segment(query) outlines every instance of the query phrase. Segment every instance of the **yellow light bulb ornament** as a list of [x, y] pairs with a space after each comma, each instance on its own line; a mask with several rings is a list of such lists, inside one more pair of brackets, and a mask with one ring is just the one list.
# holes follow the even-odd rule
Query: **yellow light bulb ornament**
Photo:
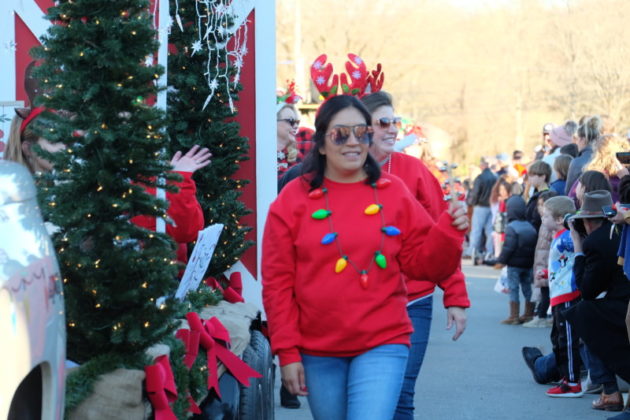
[[337, 260], [335, 267], [335, 273], [340, 273], [347, 267], [348, 263], [348, 257], [344, 255], [345, 256], [343, 256]]
[[370, 204], [364, 211], [364, 213], [367, 215], [374, 215], [378, 214], [382, 207], [382, 205], [376, 204]]

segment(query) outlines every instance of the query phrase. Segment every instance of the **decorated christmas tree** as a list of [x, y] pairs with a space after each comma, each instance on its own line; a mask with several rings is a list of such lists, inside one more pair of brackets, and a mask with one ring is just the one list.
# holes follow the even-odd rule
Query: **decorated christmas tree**
[[131, 218], [137, 215], [165, 217], [167, 204], [144, 192], [146, 187], [174, 179], [177, 175], [170, 174], [164, 113], [150, 104], [157, 92], [155, 82], [163, 71], [148, 60], [158, 47], [147, 0], [62, 0], [48, 10], [47, 18], [54, 23], [43, 38], [42, 47], [33, 53], [43, 62], [34, 75], [40, 80], [43, 96], [38, 97], [38, 104], [47, 109], [34, 125], [48, 141], [65, 143], [65, 150], [53, 155], [41, 153], [53, 161], [56, 170], [40, 178], [42, 209], [46, 218], [59, 229], [54, 238], [63, 275], [66, 309], [68, 358], [82, 364], [88, 362], [96, 375], [116, 366], [141, 367], [145, 364], [144, 353], [146, 349], [172, 335], [176, 319], [182, 315], [181, 305], [171, 298], [177, 287], [177, 267], [174, 261], [175, 245], [166, 235], [149, 231], [130, 223]]
[[221, 223], [225, 226], [208, 271], [209, 275], [218, 276], [233, 265], [253, 242], [245, 240], [245, 234], [251, 229], [238, 222], [248, 211], [239, 199], [245, 180], [234, 179], [233, 174], [239, 169], [239, 162], [245, 160], [248, 149], [247, 139], [239, 136], [239, 124], [229, 120], [236, 115], [235, 103], [240, 86], [238, 80], [243, 55], [247, 53], [245, 44], [234, 40], [229, 42], [236, 29], [225, 0], [198, 2], [191, 0], [171, 0], [171, 11], [176, 17], [169, 36], [168, 79], [169, 90], [168, 103], [170, 151], [185, 150], [196, 144], [209, 148], [213, 155], [211, 165], [203, 170], [196, 172], [194, 178], [197, 184], [199, 201], [202, 207], [207, 224]]

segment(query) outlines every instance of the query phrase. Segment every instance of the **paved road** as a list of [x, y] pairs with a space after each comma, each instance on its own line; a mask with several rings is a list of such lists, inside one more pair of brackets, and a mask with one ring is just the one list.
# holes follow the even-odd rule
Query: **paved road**
[[[441, 306], [434, 304], [434, 317], [429, 346], [416, 388], [416, 418], [427, 420], [562, 420], [567, 419], [602, 420], [612, 415], [590, 409], [590, 403], [597, 396], [587, 395], [581, 398], [554, 399], [545, 396], [546, 386], [536, 384], [522, 359], [520, 351], [522, 346], [541, 346], [545, 351], [550, 351], [549, 329], [529, 329], [518, 326], [499, 325], [499, 321], [507, 316], [508, 302], [506, 295], [500, 295], [492, 290], [497, 276], [493, 269], [485, 267], [473, 267], [465, 262], [464, 268], [469, 293], [473, 306], [468, 312], [468, 329], [456, 343], [451, 340], [452, 333], [445, 330], [445, 312]], [[305, 398], [301, 398], [302, 408], [298, 410], [291, 410], [280, 407], [276, 391], [276, 420], [298, 420], [311, 418]], [[441, 293], [437, 291], [434, 302], [441, 302]]]

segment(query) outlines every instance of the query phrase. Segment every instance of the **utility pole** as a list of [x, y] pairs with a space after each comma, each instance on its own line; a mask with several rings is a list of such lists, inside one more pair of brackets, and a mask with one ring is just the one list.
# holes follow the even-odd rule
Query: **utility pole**
[[294, 25], [293, 48], [294, 78], [299, 92], [303, 98], [305, 103], [311, 103], [310, 92], [305, 64], [302, 48], [302, 27], [301, 22], [302, 18], [301, 7], [301, 0], [294, 0]]

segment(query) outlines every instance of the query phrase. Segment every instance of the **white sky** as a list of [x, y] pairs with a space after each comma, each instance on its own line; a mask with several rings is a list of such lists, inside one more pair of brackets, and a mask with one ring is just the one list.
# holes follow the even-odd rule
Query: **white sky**
[[[460, 8], [474, 10], [480, 8], [494, 8], [508, 6], [517, 6], [520, 4], [520, 0], [446, 0], [450, 3]], [[576, 3], [576, 0], [543, 0], [543, 3], [551, 7], [556, 6], [563, 6], [569, 3]]]

